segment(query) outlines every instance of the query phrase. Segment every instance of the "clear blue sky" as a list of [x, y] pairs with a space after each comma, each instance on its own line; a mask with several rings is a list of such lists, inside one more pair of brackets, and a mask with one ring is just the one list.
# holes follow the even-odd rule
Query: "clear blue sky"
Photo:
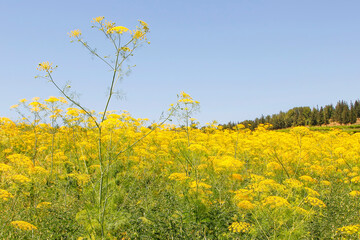
[[22, 98], [61, 96], [54, 87], [44, 80], [33, 78], [38, 74], [36, 67], [39, 62], [48, 61], [60, 66], [53, 76], [61, 85], [70, 80], [73, 89], [81, 94], [80, 101], [89, 108], [100, 111], [105, 102], [105, 93], [110, 80], [108, 69], [78, 44], [71, 43], [67, 33], [74, 29], [81, 29], [86, 40], [107, 55], [108, 44], [100, 33], [90, 28], [92, 17], [104, 16], [120, 25], [133, 28], [141, 18], [149, 24], [151, 32], [149, 36], [151, 44], [139, 48], [130, 62], [137, 65], [129, 77], [122, 82], [121, 87], [127, 99], [112, 102], [111, 109], [127, 110], [136, 117], [147, 117], [154, 120], [173, 102], [180, 91], [185, 91], [201, 103], [201, 112], [195, 116], [202, 124], [214, 120], [224, 123], [249, 119], [286, 110], [298, 106], [320, 106], [342, 100], [357, 100], [360, 96], [360, 1], [305, 0], [301, 1], [236, 0], [220, 1], [185, 0], [179, 1], [160, 0], [96, 1], [18, 1], [0, 1], [2, 21], [0, 52], [0, 77], [1, 85], [0, 116], [17, 116], [8, 109]]

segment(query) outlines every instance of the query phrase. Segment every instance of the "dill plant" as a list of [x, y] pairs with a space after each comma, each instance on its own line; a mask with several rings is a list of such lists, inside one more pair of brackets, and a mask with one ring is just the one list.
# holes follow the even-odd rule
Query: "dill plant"
[[[108, 201], [113, 193], [111, 189], [109, 172], [114, 161], [123, 153], [135, 145], [150, 133], [150, 132], [122, 149], [116, 153], [109, 151], [110, 145], [105, 149], [106, 142], [103, 139], [103, 133], [109, 113], [108, 109], [110, 102], [116, 93], [117, 84], [127, 73], [124, 66], [125, 62], [133, 55], [136, 49], [144, 43], [149, 43], [146, 36], [149, 32], [149, 28], [147, 23], [141, 20], [135, 30], [131, 30], [123, 26], [119, 26], [114, 22], [106, 20], [104, 17], [97, 17], [92, 20], [92, 28], [99, 30], [109, 41], [113, 47], [114, 53], [113, 59], [101, 56], [98, 52], [83, 39], [81, 31], [77, 29], [70, 32], [69, 36], [79, 43], [93, 55], [106, 65], [113, 72], [112, 77], [109, 82], [109, 89], [103, 110], [98, 116], [74, 98], [68, 91], [69, 84], [62, 88], [55, 80], [52, 73], [57, 67], [48, 62], [39, 63], [38, 70], [46, 72], [44, 76], [38, 76], [46, 79], [56, 87], [66, 99], [73, 105], [79, 108], [81, 112], [98, 131], [97, 140], [98, 161], [100, 168], [100, 175], [98, 181], [93, 183], [92, 188], [88, 188], [92, 201], [86, 210], [86, 217], [88, 221], [88, 225], [87, 229], [90, 237], [100, 236], [103, 239], [106, 235], [106, 220]], [[171, 113], [160, 125], [170, 118]]]

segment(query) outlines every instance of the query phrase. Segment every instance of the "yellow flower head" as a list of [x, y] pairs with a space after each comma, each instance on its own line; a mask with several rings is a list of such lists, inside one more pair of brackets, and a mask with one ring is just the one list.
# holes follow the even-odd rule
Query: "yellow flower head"
[[140, 39], [138, 40], [144, 39], [145, 35], [145, 32], [143, 32], [140, 30], [135, 30], [133, 36], [134, 39]]
[[40, 71], [44, 71], [49, 72], [51, 73], [53, 69], [52, 64], [53, 63], [46, 62], [42, 62], [41, 64], [40, 62], [37, 69]]
[[13, 221], [12, 220], [11, 225], [14, 227], [21, 230], [25, 230], [27, 231], [32, 230], [36, 230], [37, 228], [37, 227], [27, 222], [23, 221]]
[[308, 203], [313, 206], [317, 207], [322, 208], [326, 207], [326, 204], [321, 200], [315, 197], [311, 197], [309, 196], [305, 198], [305, 202]]
[[229, 231], [237, 233], [235, 232], [239, 232], [238, 233], [242, 232], [244, 233], [249, 231], [251, 227], [252, 226], [248, 223], [244, 222], [234, 222], [228, 227]]
[[289, 202], [285, 199], [281, 197], [277, 196], [267, 196], [262, 202], [263, 206], [269, 206], [271, 208], [276, 208], [284, 206], [290, 206]]
[[187, 176], [186, 173], [172, 173], [168, 178], [171, 180], [179, 181], [183, 181], [190, 178], [190, 177]]
[[243, 200], [239, 202], [238, 201], [237, 205], [240, 209], [249, 210], [254, 209], [256, 205], [255, 205], [251, 202], [247, 200]]
[[107, 30], [107, 33], [110, 34], [115, 33], [122, 34], [122, 33], [130, 31], [128, 28], [121, 26], [116, 26], [114, 27], [113, 27]]
[[77, 30], [74, 30], [67, 34], [71, 37], [72, 37], [76, 38], [80, 36], [81, 35], [81, 31], [79, 29], [75, 29]]
[[145, 22], [141, 20], [138, 20], [142, 27], [145, 32], [147, 32], [149, 29], [148, 24]]
[[53, 96], [51, 96], [47, 99], [45, 99], [45, 102], [48, 102], [53, 103], [59, 101], [59, 99]]
[[9, 200], [9, 198], [13, 198], [13, 195], [7, 191], [2, 189], [0, 189], [0, 199], [4, 200], [5, 201]]
[[132, 50], [130, 48], [126, 47], [121, 47], [121, 51], [122, 50], [126, 52], [130, 52]]
[[357, 225], [351, 225], [342, 227], [337, 229], [337, 232], [342, 232], [340, 233], [351, 235], [357, 232], [360, 232], [360, 224], [355, 224]]
[[104, 18], [104, 16], [98, 16], [100, 17], [93, 18], [92, 22], [95, 23], [95, 22], [100, 23]]
[[349, 195], [353, 197], [360, 197], [360, 191], [358, 191], [354, 190], [350, 192]]

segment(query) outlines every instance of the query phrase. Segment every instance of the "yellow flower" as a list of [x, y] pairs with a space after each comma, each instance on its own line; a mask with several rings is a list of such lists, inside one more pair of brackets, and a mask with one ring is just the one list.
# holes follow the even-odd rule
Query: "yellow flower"
[[351, 225], [342, 227], [337, 229], [337, 232], [340, 232], [346, 234], [351, 235], [355, 233], [360, 231], [360, 224], [355, 224], [357, 225]]
[[11, 170], [12, 167], [8, 165], [1, 163], [0, 164], [0, 172], [9, 172], [7, 171]]
[[22, 175], [16, 174], [18, 175], [14, 175], [10, 178], [15, 182], [18, 183], [23, 184], [27, 183], [31, 181], [28, 177]]
[[263, 206], [269, 206], [271, 208], [276, 208], [284, 206], [290, 206], [289, 202], [285, 199], [281, 197], [277, 196], [267, 196], [262, 202]]
[[76, 38], [80, 36], [81, 35], [81, 31], [79, 29], [75, 29], [77, 30], [74, 30], [67, 34], [71, 37], [72, 37]]
[[10, 199], [8, 198], [13, 198], [13, 195], [7, 191], [2, 189], [0, 189], [0, 199], [5, 200], [3, 201], [7, 201]]
[[326, 180], [324, 180], [320, 182], [322, 186], [323, 185], [326, 186], [330, 186], [331, 184], [331, 182]]
[[234, 173], [233, 175], [232, 173], [232, 178], [236, 180], [242, 181], [243, 179], [243, 177], [239, 174]]
[[46, 62], [42, 62], [41, 64], [40, 62], [37, 69], [40, 71], [44, 71], [49, 72], [51, 73], [53, 69], [52, 64], [53, 63]]
[[133, 33], [133, 38], [136, 39], [143, 39], [145, 37], [145, 33], [139, 30], [135, 30], [134, 35]]
[[141, 20], [138, 20], [145, 32], [147, 32], [149, 29], [148, 24], [145, 22]]
[[312, 178], [313, 177], [306, 175], [304, 175], [299, 178], [299, 179], [305, 182], [313, 183], [317, 183], [317, 180]]
[[55, 102], [59, 101], [59, 99], [53, 96], [48, 97], [50, 98], [43, 100], [46, 102], [54, 103]]
[[360, 197], [360, 191], [358, 191], [354, 190], [350, 192], [349, 195], [353, 197]]
[[238, 202], [237, 205], [240, 209], [249, 210], [254, 209], [256, 205], [255, 205], [249, 201], [248, 200], [245, 200]]
[[127, 47], [121, 47], [121, 50], [126, 51], [124, 52], [128, 52], [132, 50], [131, 49]]
[[353, 183], [360, 183], [360, 176], [359, 176], [352, 178], [351, 181]]
[[234, 199], [238, 201], [241, 200], [252, 200], [253, 198], [252, 196], [253, 192], [252, 190], [244, 189], [240, 189], [236, 191], [235, 192], [236, 195], [235, 195]]
[[286, 179], [284, 182], [285, 185], [291, 188], [301, 188], [304, 184], [301, 182], [295, 179], [289, 178], [290, 179]]
[[248, 223], [244, 222], [234, 222], [228, 227], [229, 231], [233, 232], [237, 233], [236, 232], [240, 233], [242, 232], [244, 233], [249, 231], [251, 227], [252, 226]]
[[326, 207], [325, 203], [319, 199], [315, 197], [309, 197], [311, 196], [305, 198], [305, 202], [308, 203], [313, 206], [317, 207], [322, 208]]
[[21, 230], [25, 230], [27, 231], [32, 230], [36, 230], [37, 228], [37, 227], [27, 222], [23, 221], [13, 221], [12, 220], [11, 225], [14, 227]]
[[316, 191], [310, 188], [306, 187], [305, 188], [305, 189], [307, 192], [309, 196], [316, 197], [320, 196], [320, 194]]
[[168, 178], [171, 180], [179, 181], [183, 181], [190, 178], [191, 177], [186, 176], [186, 173], [172, 173]]
[[116, 26], [114, 27], [113, 27], [107, 30], [107, 33], [110, 34], [115, 33], [122, 34], [122, 33], [130, 31], [128, 28], [121, 26]]
[[102, 16], [98, 16], [100, 17], [93, 18], [92, 22], [94, 22], [95, 24], [95, 22], [99, 23], [105, 18]]

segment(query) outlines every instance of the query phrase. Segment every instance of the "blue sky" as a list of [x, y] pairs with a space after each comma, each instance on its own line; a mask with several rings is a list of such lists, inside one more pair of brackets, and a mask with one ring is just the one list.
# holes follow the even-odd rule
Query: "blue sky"
[[126, 110], [136, 117], [145, 117], [155, 120], [175, 101], [178, 93], [185, 91], [201, 103], [201, 112], [195, 116], [202, 124], [214, 120], [224, 123], [249, 119], [286, 110], [299, 106], [320, 106], [342, 100], [359, 100], [360, 77], [360, 1], [307, 0], [301, 1], [264, 1], [237, 0], [219, 1], [185, 0], [179, 1], [155, 0], [107, 1], [103, 3], [96, 1], [19, 1], [0, 1], [0, 10], [3, 22], [0, 49], [0, 77], [1, 85], [0, 116], [16, 118], [16, 114], [8, 109], [22, 98], [61, 96], [54, 87], [44, 80], [34, 78], [38, 73], [36, 67], [39, 62], [50, 61], [59, 66], [53, 76], [61, 85], [71, 80], [72, 89], [79, 93], [81, 103], [91, 109], [101, 111], [105, 103], [106, 90], [110, 80], [110, 74], [107, 68], [78, 44], [71, 43], [67, 33], [75, 29], [81, 29], [86, 40], [105, 55], [110, 53], [108, 43], [100, 33], [90, 27], [92, 17], [103, 16], [119, 24], [134, 29], [139, 18], [146, 21], [150, 28], [149, 39], [152, 43], [139, 48], [129, 63], [137, 65], [120, 86], [126, 97], [122, 100], [113, 100], [110, 110]]

